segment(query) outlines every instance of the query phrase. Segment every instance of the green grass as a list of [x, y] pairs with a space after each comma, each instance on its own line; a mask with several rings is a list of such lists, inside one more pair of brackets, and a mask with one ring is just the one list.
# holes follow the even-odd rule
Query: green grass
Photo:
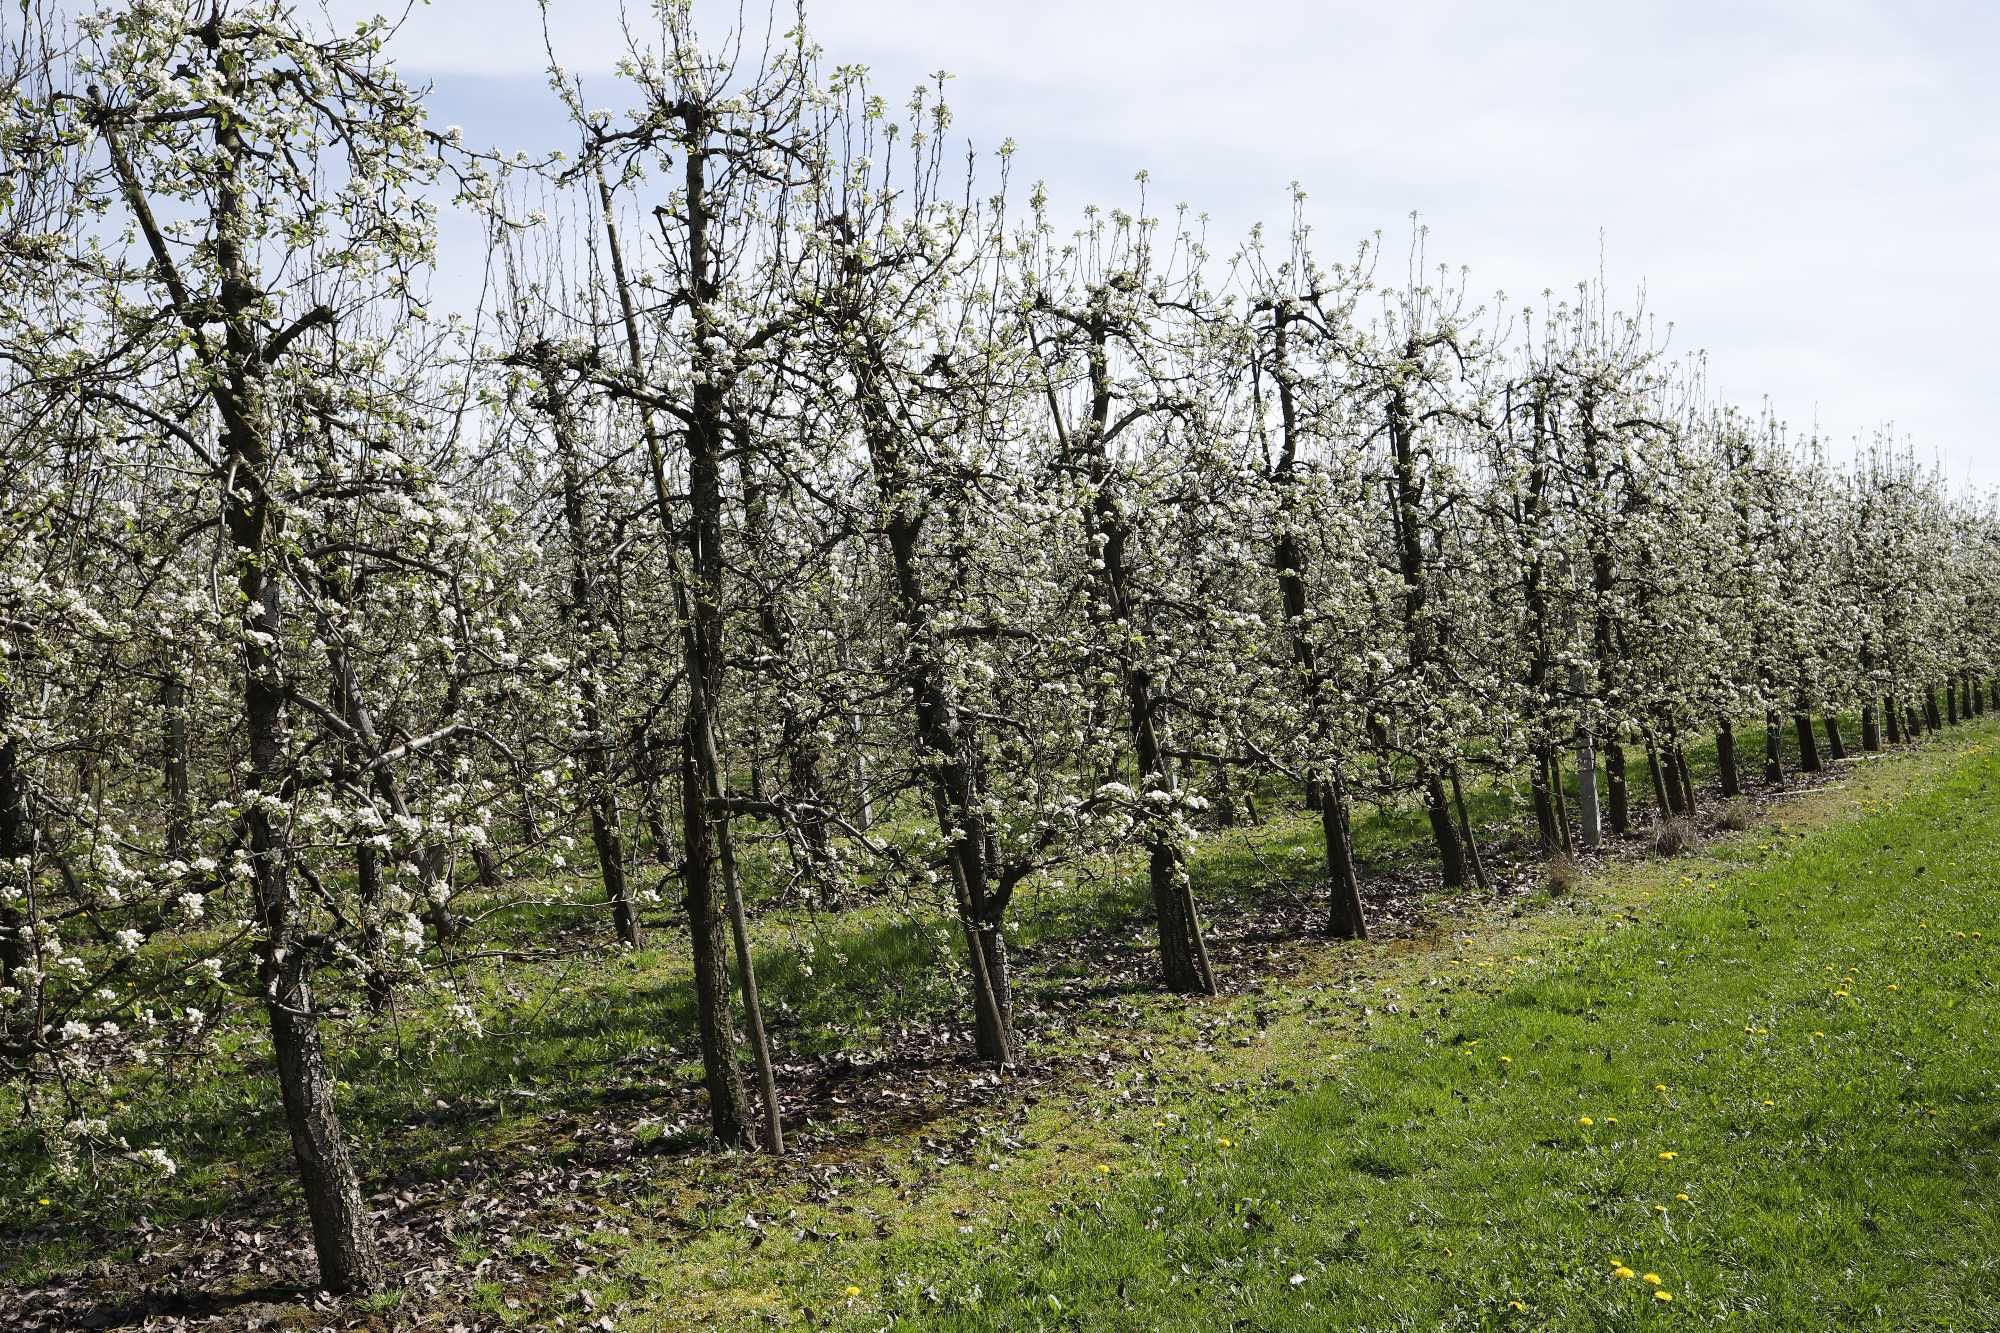
[[1618, 868], [1566, 900], [1424, 945], [1359, 949], [1273, 993], [1141, 1016], [1140, 1035], [1163, 1050], [1104, 1084], [1039, 1101], [950, 1163], [895, 1153], [831, 1178], [835, 1200], [751, 1192], [745, 1201], [785, 1229], [747, 1232], [738, 1216], [617, 1257], [631, 1292], [623, 1327], [789, 1323], [937, 1329], [2000, 1328], [2000, 907], [2000, 831], [1991, 819], [2000, 766], [1985, 724], [1917, 755], [1873, 762], [1788, 810], [1785, 823], [1718, 844], [1701, 857]]
[[[1912, 782], [1942, 782], [1899, 808], [1813, 833], [1814, 857], [1763, 861], [1757, 832], [1717, 860], [1622, 869], [1565, 901], [1453, 909], [1473, 933], [1336, 948], [1308, 938], [1280, 945], [1286, 980], [1214, 1002], [1109, 992], [1066, 1027], [1036, 1028], [1042, 999], [1110, 947], [1151, 951], [1142, 882], [1128, 865], [1078, 867], [1061, 887], [1024, 885], [1014, 936], [1025, 947], [1103, 934], [1075, 963], [1021, 977], [1034, 1058], [1072, 1071], [1108, 1044], [1116, 1062], [990, 1112], [828, 1150], [810, 1174], [703, 1153], [639, 1156], [628, 1170], [642, 1188], [603, 1204], [569, 1240], [597, 1271], [527, 1290], [465, 1285], [467, 1307], [530, 1327], [588, 1288], [632, 1328], [812, 1319], [856, 1326], [1068, 1327], [1363, 1326], [1597, 1325], [1662, 1315], [1608, 1274], [1611, 1252], [1668, 1280], [1674, 1318], [1822, 1328], [1809, 1294], [1782, 1308], [1728, 1280], [1772, 1258], [1804, 1263], [1808, 1241], [1779, 1228], [1784, 1196], [1753, 1191], [1734, 1174], [1667, 1192], [1669, 1250], [1607, 1225], [1660, 1203], [1637, 1139], [1647, 1113], [1719, 1118], [1674, 1167], [1770, 1148], [1759, 1136], [1818, 1105], [1809, 1141], [1856, 1134], [1845, 1103], [1799, 1101], [1801, 1072], [1835, 1051], [1912, 1061], [1929, 1076], [1956, 1031], [1967, 1069], [1994, 1068], [1992, 972], [1910, 979], [1895, 996], [1954, 996], [1935, 1033], [1828, 1032], [1824, 1043], [1800, 1048], [1775, 986], [1823, 929], [1840, 935], [1841, 967], [1894, 948], [1900, 901], [1881, 894], [1894, 857], [1930, 856], [1923, 887], [1964, 896], [1952, 910], [1977, 915], [1979, 875], [1945, 868], [1995, 859], [1967, 784], [1993, 776], [1988, 723], [1915, 753], [1865, 763], [1834, 791], [1879, 803]], [[696, 1078], [684, 941], [660, 930], [649, 949], [460, 968], [484, 1031], [466, 1031], [439, 1006], [406, 1008], [395, 1027], [349, 1029], [335, 1050], [344, 1112], [371, 1180], [448, 1178], [470, 1154], [499, 1161], [564, 1153], [562, 1113], [655, 1099]], [[26, 1124], [0, 1128], [0, 1227], [23, 1242], [0, 1267], [8, 1284], [76, 1274], [140, 1212], [162, 1222], [227, 1213], [280, 1192], [288, 1155], [254, 1013], [221, 1029], [218, 1058], [131, 1077], [110, 1106], [114, 1129], [183, 1163], [173, 1181], [53, 1177]], [[933, 904], [885, 902], [815, 915], [771, 903], [755, 923], [760, 973], [785, 1054], [878, 1051], [898, 1026], [962, 1014], [961, 944]], [[1206, 838], [1190, 867], [1216, 922], [1269, 895], [1319, 894], [1318, 821], [1265, 790], [1266, 823]], [[1990, 1191], [1995, 1122], [1968, 1100], [1928, 1094], [1921, 1111], [1874, 1127], [1898, 1151], [1955, 1131]], [[1357, 847], [1375, 867], [1422, 862], [1429, 831], [1419, 808], [1357, 809]], [[1466, 790], [1475, 823], [1524, 827], [1526, 783], [1473, 781]], [[1767, 1084], [1744, 1121], [1719, 1040], [1733, 1025], [1769, 1028], [1733, 1052]], [[1906, 1204], [1972, 1236], [1996, 1218], [1913, 1195]], [[1731, 1241], [1714, 1208], [1750, 1199], [1763, 1242]], [[1862, 1300], [1851, 1254], [1829, 1259], [1828, 1300]], [[554, 918], [531, 912], [496, 933], [496, 942], [534, 943]], [[1945, 1301], [1946, 1327], [2000, 1326], [1978, 1305]], [[1631, 752], [1635, 821], [1648, 818], [1643, 751]], [[1912, 1278], [1884, 1276], [1882, 1302], [1919, 1300]], [[1862, 1227], [1869, 1238], [1923, 1256], [1929, 1241]], [[1828, 1226], [1827, 1195], [1812, 1193], [1792, 1210]], [[1711, 897], [1676, 882], [1693, 869], [1724, 886]], [[642, 1137], [678, 1150], [692, 1132], [659, 1127]], [[1762, 744], [1754, 727], [1738, 735], [1747, 773]], [[1655, 1080], [1675, 1087], [1666, 1103], [1635, 1095]], [[1699, 777], [1714, 766], [1708, 744], [1689, 747]], [[1574, 1140], [1580, 1114], [1599, 1119], [1595, 1140]], [[748, 1199], [778, 1226], [744, 1227]], [[1883, 1204], [1866, 1225], [1885, 1229], [1900, 1215]]]

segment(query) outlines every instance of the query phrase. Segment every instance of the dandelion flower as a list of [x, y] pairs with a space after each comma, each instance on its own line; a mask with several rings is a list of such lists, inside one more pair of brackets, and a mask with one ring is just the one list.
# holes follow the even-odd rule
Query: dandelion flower
[[1663, 1289], [1656, 1289], [1653, 1294], [1655, 1300], [1662, 1302], [1670, 1302], [1674, 1299], [1671, 1293]]
[[1656, 1287], [1660, 1285], [1662, 1281], [1661, 1277], [1657, 1273], [1649, 1272], [1642, 1275], [1641, 1281]]
[[1097, 1167], [1098, 1174], [1107, 1175], [1112, 1174], [1112, 1167], [1108, 1164], [1100, 1163]]
[[1665, 1093], [1669, 1091], [1668, 1085], [1662, 1083], [1656, 1082], [1653, 1086], [1654, 1091], [1661, 1093]]
[[1674, 1151], [1662, 1151], [1657, 1154], [1660, 1161], [1671, 1161], [1677, 1158], [1678, 1153]]
[[1634, 1270], [1624, 1265], [1620, 1265], [1613, 1270], [1613, 1276], [1618, 1279], [1623, 1280], [1629, 1280], [1635, 1276]]
[[1767, 1098], [1762, 1100], [1762, 1105], [1766, 1107], [1771, 1107], [1775, 1105], [1774, 1099]]
[[1509, 1301], [1509, 1308], [1517, 1312], [1525, 1312], [1527, 1307], [1523, 1301], [1517, 1299]]
[[1594, 1125], [1594, 1120], [1589, 1116], [1580, 1116], [1577, 1123], [1582, 1126], [1588, 1127]]
[[850, 1284], [845, 1287], [845, 1295], [851, 1298], [858, 1297], [862, 1294], [862, 1289], [858, 1285]]
[[1613, 1116], [1608, 1116], [1604, 1118], [1604, 1123], [1607, 1125], [1614, 1125], [1618, 1123], [1617, 1117]]
[[1220, 1147], [1225, 1148], [1232, 1146], [1232, 1141], [1227, 1137], [1218, 1137], [1217, 1142]]
[[1652, 1210], [1659, 1214], [1665, 1214], [1668, 1210], [1665, 1204], [1654, 1204]]
[[1689, 1202], [1690, 1198], [1689, 1194], [1682, 1192], [1675, 1195], [1676, 1200], [1682, 1202]]
[[1501, 1063], [1506, 1064], [1511, 1064], [1512, 1062], [1511, 1057], [1504, 1055], [1499, 1057]]

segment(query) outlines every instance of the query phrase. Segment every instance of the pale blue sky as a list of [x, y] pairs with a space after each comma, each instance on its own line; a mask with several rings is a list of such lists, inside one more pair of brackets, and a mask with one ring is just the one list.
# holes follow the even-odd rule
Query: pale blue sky
[[[1283, 225], [1289, 180], [1304, 184], [1322, 257], [1341, 258], [1378, 227], [1399, 259], [1412, 209], [1430, 225], [1432, 257], [1470, 266], [1474, 291], [1506, 290], [1514, 306], [1596, 273], [1601, 233], [1613, 293], [1646, 284], [1652, 311], [1675, 324], [1674, 346], [1709, 350], [1717, 392], [1750, 406], [1768, 393], [1783, 417], [1841, 440], [1889, 420], [1966, 479], [2000, 485], [1990, 329], [2000, 298], [2000, 5], [1813, 0], [1797, 3], [1310, 3], [1240, 0], [967, 3], [962, 0], [819, 0], [808, 21], [831, 61], [867, 63], [893, 101], [931, 70], [952, 71], [953, 132], [985, 151], [1016, 139], [1016, 181], [1047, 180], [1059, 211], [1132, 202], [1134, 171], [1150, 169], [1155, 206], [1184, 201], [1210, 213], [1213, 249], [1226, 254], [1254, 220]], [[570, 143], [546, 90], [540, 14], [532, 0], [434, 0], [413, 10], [393, 49], [407, 74], [434, 83], [434, 119], [463, 126], [472, 142], [531, 147]], [[570, 0], [553, 8], [560, 57], [602, 105], [619, 102], [609, 67], [622, 48], [616, 0]], [[339, 15], [371, 8], [366, 0], [337, 0]]]

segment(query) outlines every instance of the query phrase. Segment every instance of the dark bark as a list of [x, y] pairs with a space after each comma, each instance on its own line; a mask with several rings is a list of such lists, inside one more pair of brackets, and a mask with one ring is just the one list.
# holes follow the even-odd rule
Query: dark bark
[[1552, 855], [1561, 850], [1562, 836], [1558, 821], [1555, 796], [1552, 792], [1550, 775], [1553, 747], [1545, 745], [1537, 748], [1531, 763], [1531, 793], [1536, 819], [1539, 844], [1544, 855]]
[[1684, 746], [1676, 744], [1672, 752], [1674, 776], [1678, 779], [1683, 813], [1690, 817], [1695, 815], [1697, 810], [1696, 791], [1691, 769]]
[[1004, 919], [1014, 885], [1028, 868], [1002, 869], [992, 859], [975, 721], [963, 717], [934, 638], [933, 608], [938, 604], [926, 582], [921, 543], [929, 512], [920, 485], [920, 467], [906, 452], [906, 438], [893, 414], [893, 399], [884, 383], [887, 355], [868, 331], [859, 283], [860, 267], [849, 261], [836, 317], [843, 344], [849, 348], [856, 398], [892, 574], [892, 611], [905, 646], [902, 676], [918, 744], [927, 761], [920, 766], [936, 826], [943, 835], [960, 928], [966, 944], [976, 1050], [980, 1060], [997, 1067], [1011, 1065], [1017, 1056], [1009, 963], [1004, 938]]
[[563, 387], [565, 375], [552, 344], [540, 342], [523, 358], [536, 369], [540, 383], [534, 405], [549, 419], [561, 481], [563, 511], [570, 555], [568, 614], [583, 657], [580, 675], [581, 728], [576, 740], [584, 776], [584, 802], [606, 902], [610, 906], [617, 938], [630, 949], [644, 943], [637, 908], [627, 877], [618, 795], [613, 768], [612, 720], [603, 680], [609, 668], [602, 642], [603, 612], [593, 561], [600, 543], [586, 508], [585, 469], [579, 454], [578, 431], [573, 409]]
[[1833, 713], [1824, 715], [1823, 724], [1827, 742], [1827, 757], [1833, 761], [1844, 760], [1847, 756], [1845, 746], [1839, 726], [1838, 719]]
[[1332, 783], [1322, 788], [1322, 803], [1319, 811], [1330, 877], [1328, 904], [1328, 933], [1336, 939], [1366, 938], [1367, 930], [1360, 897], [1359, 883], [1352, 858], [1351, 828], [1345, 794], [1339, 783]]
[[[1121, 499], [1118, 475], [1108, 449], [1114, 394], [1110, 349], [1111, 322], [1096, 301], [1078, 325], [1086, 336], [1091, 403], [1089, 420], [1079, 428], [1071, 444], [1086, 470], [1095, 492], [1086, 518], [1102, 559], [1101, 586], [1115, 637], [1123, 645], [1126, 627], [1136, 627], [1142, 619], [1136, 587], [1125, 561], [1132, 528]], [[1216, 987], [1179, 837], [1172, 831], [1172, 819], [1151, 811], [1146, 814], [1149, 882], [1157, 923], [1164, 984], [1175, 993], [1214, 994]], [[1113, 651], [1144, 794], [1176, 791], [1174, 764], [1161, 738], [1166, 709], [1147, 664], [1122, 645]]]
[[[687, 227], [685, 303], [692, 317], [697, 376], [686, 424], [690, 520], [677, 532], [662, 439], [649, 407], [639, 412], [655, 506], [668, 543], [671, 581], [681, 621], [687, 696], [682, 728], [682, 880], [696, 983], [696, 1022], [713, 1134], [725, 1145], [754, 1144], [748, 1095], [738, 1063], [715, 882], [719, 852], [715, 824], [729, 819], [725, 810], [711, 814], [710, 802], [723, 796], [723, 780], [716, 748], [715, 703], [723, 672], [720, 452], [724, 442], [723, 368], [714, 362], [714, 308], [720, 292], [709, 237], [707, 178], [710, 130], [698, 105], [677, 107], [684, 173], [682, 206]], [[615, 201], [600, 161], [594, 163], [614, 284], [619, 300], [629, 365], [636, 375], [644, 366], [636, 309], [615, 226]], [[775, 1105], [766, 1106], [774, 1139], [783, 1133]], [[746, 979], [755, 965], [747, 954], [738, 961]], [[760, 1068], [768, 1072], [768, 1050], [758, 1051]]]
[[1629, 788], [1626, 757], [1622, 744], [1614, 740], [1608, 740], [1603, 747], [1606, 782], [1607, 810], [1610, 826], [1614, 835], [1624, 835], [1630, 831]]
[[[15, 864], [30, 859], [35, 848], [26, 774], [22, 770], [19, 741], [12, 732], [12, 694], [5, 674], [0, 674], [0, 874], [11, 880], [16, 873]], [[27, 967], [31, 954], [28, 936], [29, 913], [14, 905], [0, 906], [0, 986], [12, 985], [19, 971]], [[32, 891], [32, 868], [27, 879], [10, 887]], [[39, 1027], [37, 1017], [28, 1014], [28, 1027]], [[0, 662], [0, 667], [11, 673], [11, 665]]]
[[185, 682], [177, 675], [169, 673], [162, 683], [162, 709], [165, 721], [165, 743], [163, 761], [163, 775], [167, 804], [167, 849], [171, 859], [185, 859], [189, 856], [192, 817], [188, 763], [189, 736], [187, 723]]
[[[785, 782], [790, 797], [804, 808], [795, 818], [796, 830], [810, 860], [822, 865], [828, 860], [830, 832], [823, 810], [828, 806], [817, 723], [801, 713], [795, 692], [780, 685], [778, 708], [780, 754], [785, 766]], [[748, 428], [739, 422], [735, 431], [735, 453], [743, 494], [745, 536], [752, 547], [771, 547], [770, 524], [764, 486], [754, 467], [752, 442]], [[792, 618], [776, 589], [759, 584], [756, 591], [757, 623], [775, 661], [788, 664], [794, 657]]]
[[1809, 715], [1803, 712], [1798, 712], [1793, 715], [1794, 730], [1798, 739], [1800, 755], [1800, 769], [1805, 772], [1815, 773], [1823, 771], [1824, 765], [1821, 758], [1812, 721]]
[[1547, 784], [1552, 796], [1560, 851], [1565, 855], [1573, 857], [1576, 851], [1570, 825], [1561, 762], [1562, 751], [1559, 746], [1552, 745], [1548, 748], [1547, 761], [1549, 774]]
[[[1399, 571], [1403, 585], [1401, 615], [1411, 669], [1422, 676], [1434, 673], [1447, 631], [1428, 614], [1428, 568], [1422, 545], [1424, 486], [1417, 460], [1417, 422], [1406, 393], [1399, 383], [1389, 398], [1388, 423], [1392, 462], [1390, 492]], [[1441, 778], [1426, 761], [1419, 764], [1418, 774], [1446, 888], [1463, 887], [1467, 870], [1466, 853], [1453, 820]]]
[[[1274, 311], [1273, 372], [1278, 386], [1282, 451], [1274, 471], [1281, 486], [1278, 534], [1273, 553], [1287, 632], [1306, 710], [1324, 745], [1330, 719], [1326, 717], [1325, 681], [1318, 664], [1315, 648], [1305, 629], [1309, 605], [1305, 549], [1296, 532], [1293, 494], [1299, 455], [1300, 429], [1294, 379], [1288, 353], [1290, 323], [1286, 310]], [[1307, 779], [1307, 808], [1320, 813], [1328, 884], [1328, 931], [1335, 938], [1366, 938], [1367, 930], [1352, 855], [1347, 805], [1337, 769], [1323, 779], [1318, 774]]]
[[1466, 859], [1478, 887], [1485, 892], [1491, 892], [1491, 883], [1486, 873], [1471, 826], [1458, 769], [1455, 765], [1451, 770], [1450, 786], [1457, 817], [1457, 831], [1462, 841]]
[[[243, 610], [245, 785], [273, 796], [284, 788], [289, 768], [281, 586], [270, 549], [284, 518], [266, 492], [272, 429], [265, 385], [270, 370], [260, 320], [265, 295], [253, 269], [252, 230], [239, 174], [250, 153], [238, 120], [220, 114], [213, 119], [212, 253], [219, 280], [213, 316], [193, 304], [122, 143], [108, 119], [101, 126], [113, 171], [149, 245], [157, 272], [171, 293], [170, 308], [190, 334], [220, 420], [223, 525], [235, 552], [235, 579]], [[321, 1286], [333, 1292], [369, 1291], [381, 1279], [372, 1228], [335, 1106], [309, 974], [318, 950], [307, 943], [293, 880], [288, 821], [274, 817], [266, 800], [251, 801], [244, 816], [262, 1000], [271, 1032], [281, 1097], [313, 1233]], [[238, 97], [248, 96], [241, 56], [225, 44], [220, 23], [211, 21], [200, 30], [222, 86]], [[205, 330], [212, 318], [222, 325], [219, 342]]]
[[1725, 717], [1717, 724], [1716, 743], [1722, 793], [1726, 799], [1734, 799], [1742, 794], [1735, 735], [1731, 721]]
[[1883, 715], [1886, 725], [1887, 739], [1890, 744], [1900, 744], [1903, 740], [1902, 711], [1894, 696], [1885, 696], [1883, 704]]
[[1861, 712], [1861, 722], [1862, 744], [1864, 751], [1871, 753], [1879, 752], [1882, 748], [1882, 738], [1878, 720], [1876, 705], [1871, 702], [1863, 705]]
[[1765, 747], [1764, 780], [1767, 784], [1778, 784], [1784, 780], [1781, 720], [1776, 710], [1767, 710], [1765, 717]]
[[1670, 786], [1656, 743], [1649, 739], [1645, 744], [1649, 773], [1654, 794], [1656, 811], [1661, 818], [1683, 814], [1677, 781]]
[[1466, 883], [1466, 861], [1462, 843], [1450, 809], [1442, 780], [1433, 772], [1423, 778], [1425, 808], [1439, 857], [1444, 887], [1461, 888]]

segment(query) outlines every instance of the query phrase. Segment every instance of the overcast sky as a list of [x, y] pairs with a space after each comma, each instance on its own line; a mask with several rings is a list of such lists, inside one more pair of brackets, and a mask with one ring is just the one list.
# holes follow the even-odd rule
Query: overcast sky
[[[1470, 267], [1474, 292], [1505, 291], [1516, 306], [1596, 274], [1601, 242], [1614, 295], [1646, 286], [1649, 309], [1674, 324], [1674, 347], [1709, 351], [1716, 391], [1748, 406], [1768, 395], [1782, 417], [1842, 442], [1888, 421], [1967, 480], [2000, 485], [1992, 322], [2000, 290], [2000, 4], [1829, 0], [1649, 3], [1310, 3], [1268, 0], [817, 0], [808, 21], [830, 62], [867, 64], [892, 102], [932, 70], [950, 70], [954, 131], [984, 152], [1014, 138], [1016, 182], [1047, 181], [1060, 217], [1090, 202], [1131, 205], [1135, 171], [1149, 169], [1155, 212], [1182, 200], [1211, 215], [1211, 248], [1226, 255], [1253, 222], [1285, 223], [1288, 181], [1305, 186], [1320, 255], [1338, 260], [1377, 228], [1400, 259], [1413, 209], [1431, 227], [1431, 257]], [[531, 147], [571, 142], [547, 91], [540, 12], [532, 0], [435, 0], [412, 11], [393, 48], [406, 75], [433, 83], [433, 120], [463, 126], [470, 142]], [[557, 0], [557, 53], [596, 104], [619, 104], [610, 66], [623, 49], [616, 0]], [[335, 0], [339, 15], [376, 8], [365, 0]]]

